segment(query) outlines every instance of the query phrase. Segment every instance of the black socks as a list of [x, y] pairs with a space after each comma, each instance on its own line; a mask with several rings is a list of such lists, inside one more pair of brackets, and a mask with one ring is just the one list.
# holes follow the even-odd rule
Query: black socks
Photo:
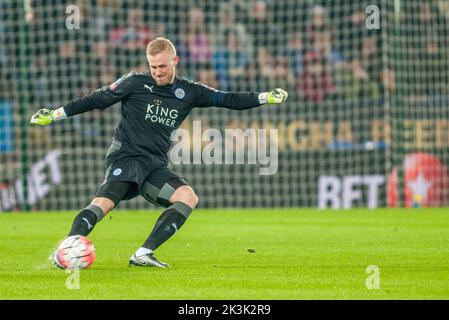
[[80, 211], [73, 221], [72, 227], [68, 235], [69, 236], [78, 235], [87, 236], [91, 232], [98, 221], [102, 218], [103, 214], [102, 210], [98, 207], [93, 205], [89, 205], [88, 207]]
[[147, 248], [151, 250], [155, 250], [162, 244], [170, 238], [184, 223], [190, 214], [193, 209], [181, 202], [176, 202], [164, 211], [158, 219], [151, 233], [145, 242], [141, 247]]
[[[189, 206], [182, 202], [178, 201], [164, 211], [158, 219], [151, 233], [142, 246], [143, 247], [152, 250], [156, 249], [170, 238], [177, 231], [178, 231], [185, 222], [192, 210]], [[100, 207], [93, 205], [89, 205], [88, 207], [80, 211], [73, 221], [72, 227], [68, 235], [69, 236], [78, 235], [87, 236], [93, 229], [96, 224], [100, 221], [103, 216], [103, 213]]]

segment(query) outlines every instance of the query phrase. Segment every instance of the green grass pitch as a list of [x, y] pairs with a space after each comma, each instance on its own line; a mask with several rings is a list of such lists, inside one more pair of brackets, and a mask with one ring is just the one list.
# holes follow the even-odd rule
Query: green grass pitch
[[[54, 268], [47, 259], [51, 251], [68, 231], [76, 212], [20, 213], [0, 214], [0, 299], [196, 299], [202, 300], [253, 299], [295, 300], [302, 299], [449, 299], [449, 213], [447, 209], [400, 209], [329, 211], [298, 209], [237, 209], [233, 210], [195, 210], [182, 229], [156, 252], [159, 259], [172, 265], [170, 269], [128, 267], [128, 259], [137, 247], [143, 242], [158, 216], [160, 211], [115, 211], [103, 219], [89, 237], [96, 245], [97, 259], [90, 269], [79, 271], [79, 289], [68, 289], [66, 284], [75, 278], [73, 274]], [[378, 276], [379, 288], [367, 288], [367, 278]], [[375, 266], [380, 273], [371, 273], [369, 266]]]

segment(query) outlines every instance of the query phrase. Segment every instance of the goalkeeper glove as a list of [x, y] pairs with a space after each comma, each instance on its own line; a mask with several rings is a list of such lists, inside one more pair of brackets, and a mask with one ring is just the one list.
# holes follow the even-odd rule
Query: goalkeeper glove
[[39, 125], [44, 126], [52, 124], [55, 120], [54, 110], [50, 110], [45, 108], [41, 109], [39, 109], [32, 117], [30, 123], [30, 125]]
[[284, 90], [280, 88], [277, 88], [269, 92], [264, 92], [259, 94], [259, 102], [262, 104], [276, 104], [285, 102], [288, 96], [288, 93]]
[[53, 123], [53, 122], [67, 118], [67, 116], [64, 110], [64, 106], [55, 110], [50, 110], [45, 108], [41, 109], [38, 110], [32, 117], [30, 123], [30, 125], [38, 125], [45, 126]]

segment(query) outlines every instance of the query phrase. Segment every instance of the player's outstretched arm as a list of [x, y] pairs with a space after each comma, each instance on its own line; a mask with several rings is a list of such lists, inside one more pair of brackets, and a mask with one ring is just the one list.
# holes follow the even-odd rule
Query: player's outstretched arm
[[56, 110], [51, 110], [46, 108], [42, 108], [37, 111], [32, 117], [30, 121], [30, 125], [39, 125], [44, 126], [49, 125], [58, 120], [61, 120], [67, 118], [63, 108], [62, 107]]
[[197, 91], [195, 107], [211, 107], [209, 106], [222, 107], [237, 110], [242, 110], [254, 108], [266, 104], [279, 104], [285, 102], [289, 94], [283, 89], [279, 88], [266, 92], [226, 92], [217, 90], [204, 85], [200, 83], [197, 83], [196, 88]]
[[133, 75], [136, 73], [128, 73], [122, 77], [110, 86], [105, 86], [92, 92], [88, 95], [77, 98], [71, 101], [67, 104], [55, 110], [51, 110], [46, 108], [40, 108], [32, 117], [30, 123], [32, 125], [39, 125], [44, 126], [49, 125], [56, 121], [60, 120], [95, 109], [104, 109], [120, 101], [128, 95], [132, 91], [134, 78]]

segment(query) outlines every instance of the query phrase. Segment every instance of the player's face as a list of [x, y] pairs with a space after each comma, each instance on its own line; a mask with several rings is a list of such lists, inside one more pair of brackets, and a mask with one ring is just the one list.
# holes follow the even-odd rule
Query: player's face
[[173, 55], [170, 51], [165, 51], [167, 52], [162, 52], [153, 56], [148, 56], [148, 60], [149, 62], [151, 75], [159, 86], [163, 86], [171, 83], [174, 81], [175, 73], [176, 66], [179, 60], [179, 58]]

